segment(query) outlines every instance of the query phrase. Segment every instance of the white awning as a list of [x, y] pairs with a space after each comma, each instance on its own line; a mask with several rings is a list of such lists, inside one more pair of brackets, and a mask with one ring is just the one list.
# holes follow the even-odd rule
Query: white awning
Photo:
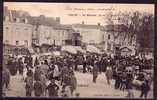
[[99, 49], [92, 45], [87, 45], [87, 51], [92, 53], [96, 53], [101, 54], [101, 51]]
[[86, 53], [87, 52], [80, 47], [81, 46], [76, 46], [75, 49], [80, 52], [82, 53]]
[[70, 53], [75, 54], [77, 53], [77, 50], [72, 46], [63, 46], [61, 49], [61, 51], [66, 51]]

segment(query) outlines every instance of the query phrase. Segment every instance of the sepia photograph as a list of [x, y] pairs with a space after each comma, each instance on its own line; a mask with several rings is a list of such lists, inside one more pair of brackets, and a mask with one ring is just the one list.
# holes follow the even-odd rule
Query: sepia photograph
[[25, 97], [40, 98], [44, 97], [49, 98], [121, 98], [130, 99], [137, 98], [139, 99], [154, 98], [154, 54], [154, 20], [155, 4], [131, 4], [109, 3], [62, 3], [30, 2], [3, 2], [3, 62], [2, 69], [2, 97]]

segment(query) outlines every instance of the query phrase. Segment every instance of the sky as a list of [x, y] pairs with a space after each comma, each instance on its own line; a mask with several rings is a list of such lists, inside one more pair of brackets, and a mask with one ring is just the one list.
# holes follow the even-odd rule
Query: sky
[[149, 13], [154, 14], [154, 4], [112, 4], [106, 3], [108, 4], [92, 3], [43, 3], [39, 2], [41, 3], [23, 2], [4, 2], [4, 6], [6, 6], [9, 8], [7, 9], [17, 10], [21, 10], [26, 11], [30, 13], [30, 15], [35, 16], [44, 15], [48, 17], [59, 17], [61, 18], [61, 22], [62, 24], [66, 24], [81, 23], [83, 20], [85, 24], [95, 24], [99, 23], [104, 24], [105, 17], [108, 13], [112, 12], [115, 13], [120, 11], [123, 12], [132, 12], [136, 11], [145, 12]]

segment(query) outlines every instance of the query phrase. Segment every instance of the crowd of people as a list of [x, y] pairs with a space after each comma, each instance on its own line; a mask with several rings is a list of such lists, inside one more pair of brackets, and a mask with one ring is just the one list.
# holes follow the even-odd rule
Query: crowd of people
[[[113, 58], [104, 54], [95, 54], [91, 53], [87, 54], [81, 54], [77, 55], [66, 53], [68, 54], [57, 56], [52, 56], [41, 59], [38, 57], [33, 58], [31, 55], [19, 57], [10, 57], [7, 59], [7, 63], [3, 63], [3, 87], [9, 89], [10, 75], [16, 75], [18, 72], [21, 77], [21, 79], [25, 81], [25, 86], [26, 96], [33, 96], [33, 95], [38, 97], [42, 96], [59, 97], [69, 97], [74, 96], [74, 92], [76, 91], [77, 85], [77, 79], [75, 75], [75, 71], [80, 71], [80, 65], [82, 68], [81, 72], [85, 73], [91, 73], [93, 76], [92, 82], [96, 84], [99, 73], [101, 73], [105, 72], [107, 85], [108, 84], [109, 86], [111, 82], [111, 80], [115, 80], [115, 86], [114, 84], [115, 89], [119, 89], [123, 91], [127, 89], [128, 93], [127, 97], [134, 97], [132, 90], [134, 87], [134, 80], [136, 79], [141, 81], [141, 83], [140, 87], [141, 93], [140, 97], [144, 97], [146, 98], [152, 82], [153, 77], [152, 74], [148, 74], [143, 71], [146, 68], [153, 68], [153, 60], [140, 59], [135, 57], [135, 56], [126, 57], [122, 57], [118, 56]], [[79, 93], [75, 93], [75, 96], [79, 96]]]

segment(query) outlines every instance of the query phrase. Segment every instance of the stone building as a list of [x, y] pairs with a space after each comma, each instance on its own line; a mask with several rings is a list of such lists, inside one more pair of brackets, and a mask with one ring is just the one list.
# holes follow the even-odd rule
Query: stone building
[[72, 25], [73, 29], [77, 32], [79, 32], [82, 37], [82, 42], [86, 44], [100, 44], [103, 40], [103, 35], [102, 32], [103, 34], [102, 28], [103, 30], [103, 26], [99, 25], [101, 24], [99, 22], [98, 25], [91, 25], [85, 24], [83, 21], [82, 24], [74, 24]]
[[33, 46], [34, 48], [34, 45], [39, 47], [39, 48], [43, 45], [51, 45], [49, 46], [55, 45], [59, 46], [66, 45], [74, 45], [75, 39], [73, 39], [75, 35], [76, 32], [73, 30], [71, 26], [67, 25], [61, 25], [60, 22], [60, 18], [58, 17], [54, 18], [50, 17], [47, 17], [43, 15], [37, 16], [30, 16], [28, 12], [22, 11], [10, 10], [6, 7], [4, 7], [3, 26], [3, 42], [4, 44], [8, 44], [12, 46], [19, 47], [30, 48]]
[[28, 23], [28, 19], [26, 19], [30, 16], [28, 15], [27, 15], [17, 12], [19, 11], [12, 10], [8, 10], [6, 6], [4, 9], [3, 24], [3, 43], [5, 43], [18, 46], [25, 45], [23, 46], [29, 47], [31, 46], [32, 38], [32, 30], [33, 26], [32, 25]]
[[3, 24], [3, 41], [4, 47], [3, 45], [4, 54], [13, 54], [13, 53], [17, 55], [18, 54], [26, 54], [30, 51], [27, 49], [31, 48], [32, 40], [32, 31], [33, 33], [32, 29], [33, 27], [30, 23], [29, 25], [28, 19], [30, 16], [27, 12], [12, 10], [10, 10], [6, 7], [4, 7]]

